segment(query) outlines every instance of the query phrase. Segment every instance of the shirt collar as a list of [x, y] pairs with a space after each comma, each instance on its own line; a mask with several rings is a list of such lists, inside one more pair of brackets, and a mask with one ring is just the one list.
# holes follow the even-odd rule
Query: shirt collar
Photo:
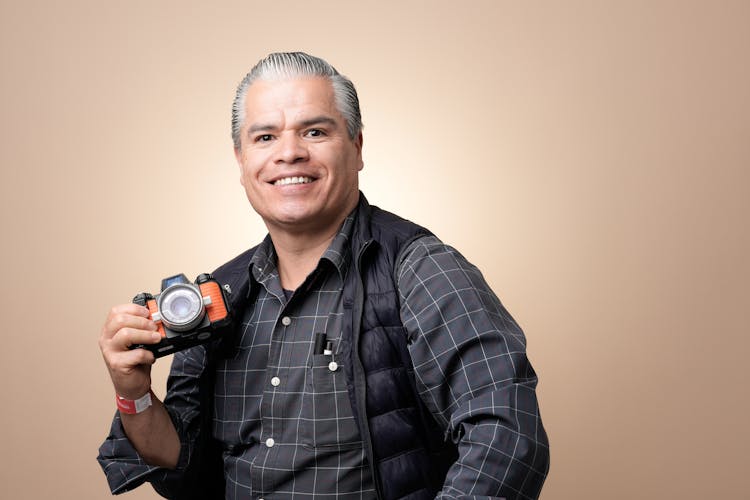
[[261, 283], [266, 281], [271, 278], [278, 275], [276, 264], [276, 253], [269, 233], [265, 238], [257, 248], [249, 264], [249, 272], [251, 280]]
[[350, 243], [356, 215], [356, 208], [344, 220], [338, 232], [327, 249], [322, 256], [320, 260], [325, 259], [335, 266], [343, 279], [348, 268], [351, 257], [351, 247]]
[[[335, 267], [343, 280], [351, 260], [351, 247], [350, 243], [357, 211], [356, 207], [344, 220], [339, 230], [329, 246], [321, 257], [316, 269], [320, 268], [321, 262], [325, 260]], [[274, 278], [278, 278], [277, 256], [269, 233], [256, 250], [249, 264], [249, 274], [252, 281], [263, 283]]]

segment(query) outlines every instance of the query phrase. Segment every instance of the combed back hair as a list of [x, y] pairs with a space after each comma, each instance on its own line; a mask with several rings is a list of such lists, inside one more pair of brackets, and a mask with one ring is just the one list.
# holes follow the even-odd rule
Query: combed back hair
[[245, 117], [245, 99], [249, 86], [257, 80], [277, 80], [301, 77], [322, 77], [328, 79], [332, 85], [337, 107], [345, 119], [350, 139], [356, 138], [363, 128], [357, 93], [353, 83], [346, 77], [342, 75], [332, 66], [324, 60], [301, 52], [286, 52], [284, 53], [272, 53], [257, 63], [243, 79], [238, 86], [232, 108], [232, 137], [235, 149], [239, 151], [241, 138], [240, 133]]

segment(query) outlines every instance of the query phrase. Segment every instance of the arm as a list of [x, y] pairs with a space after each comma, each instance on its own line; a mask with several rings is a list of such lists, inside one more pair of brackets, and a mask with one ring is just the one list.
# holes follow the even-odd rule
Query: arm
[[151, 465], [172, 469], [176, 467], [180, 452], [180, 442], [173, 423], [163, 403], [152, 395], [152, 406], [143, 412], [135, 415], [120, 413], [120, 417], [124, 431], [128, 438], [145, 462]]
[[[113, 307], [105, 322], [99, 343], [105, 363], [108, 369], [116, 394], [125, 398], [134, 400], [148, 393], [151, 388], [151, 366], [156, 360], [150, 351], [143, 349], [130, 350], [130, 346], [134, 344], [159, 342], [160, 337], [154, 322], [149, 319], [149, 313], [147, 308], [132, 303]], [[180, 443], [170, 417], [163, 405], [158, 399], [152, 397], [152, 406], [138, 414], [120, 414], [121, 423], [125, 433], [137, 451], [146, 462], [152, 465], [170, 468], [175, 468], [179, 455]]]
[[[168, 492], [169, 484], [178, 480], [189, 459], [197, 430], [199, 409], [198, 380], [203, 370], [205, 352], [199, 347], [175, 354], [168, 384], [168, 393], [164, 404], [152, 397], [153, 405], [138, 415], [116, 413], [109, 435], [100, 448], [98, 459], [106, 475], [113, 493], [128, 491], [148, 480], [153, 482], [158, 492]], [[130, 303], [112, 309], [105, 323], [99, 343], [116, 392], [127, 399], [135, 399], [148, 392], [151, 383], [150, 368], [154, 361], [153, 354], [144, 349], [128, 350], [131, 344], [158, 341], [146, 309]]]
[[449, 470], [438, 498], [537, 498], [548, 470], [549, 456], [547, 437], [541, 422], [535, 391], [537, 378], [526, 357], [524, 335], [484, 280], [480, 272], [456, 251], [430, 236], [417, 240], [406, 251], [396, 273], [401, 302], [401, 317], [409, 336], [409, 347], [421, 398], [458, 448], [458, 458]]

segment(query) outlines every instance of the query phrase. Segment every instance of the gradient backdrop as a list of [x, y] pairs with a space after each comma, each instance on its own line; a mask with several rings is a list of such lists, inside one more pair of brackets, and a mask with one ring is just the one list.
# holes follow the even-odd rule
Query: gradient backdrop
[[[363, 187], [370, 201], [427, 226], [475, 262], [527, 333], [529, 355], [540, 376], [539, 399], [552, 446], [552, 467], [542, 499], [747, 499], [748, 383], [750, 244], [750, 3], [743, 1], [526, 2], [494, 1], [307, 2], [297, 1], [70, 1], [4, 0], [0, 2], [1, 211], [4, 327], [0, 352], [0, 499], [104, 499], [109, 493], [95, 457], [114, 410], [113, 392], [96, 343], [107, 309], [143, 290], [155, 291], [166, 274], [207, 272], [259, 240], [266, 234], [240, 187], [229, 135], [230, 104], [236, 84], [255, 62], [272, 50], [304, 50], [328, 59], [358, 85], [365, 124]], [[155, 391], [163, 396], [168, 360], [155, 366]], [[149, 500], [157, 495], [144, 487], [124, 498]]]

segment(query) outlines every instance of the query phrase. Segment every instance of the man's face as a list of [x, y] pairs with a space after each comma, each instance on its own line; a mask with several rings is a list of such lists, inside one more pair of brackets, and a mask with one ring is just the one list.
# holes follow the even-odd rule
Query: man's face
[[358, 198], [358, 172], [363, 166], [361, 153], [362, 135], [353, 140], [349, 138], [344, 117], [338, 112], [331, 83], [324, 78], [296, 78], [279, 81], [256, 81], [248, 89], [245, 101], [245, 119], [240, 132], [240, 149], [235, 153], [241, 170], [241, 181], [250, 202], [269, 228], [295, 232], [331, 231], [356, 205]]

